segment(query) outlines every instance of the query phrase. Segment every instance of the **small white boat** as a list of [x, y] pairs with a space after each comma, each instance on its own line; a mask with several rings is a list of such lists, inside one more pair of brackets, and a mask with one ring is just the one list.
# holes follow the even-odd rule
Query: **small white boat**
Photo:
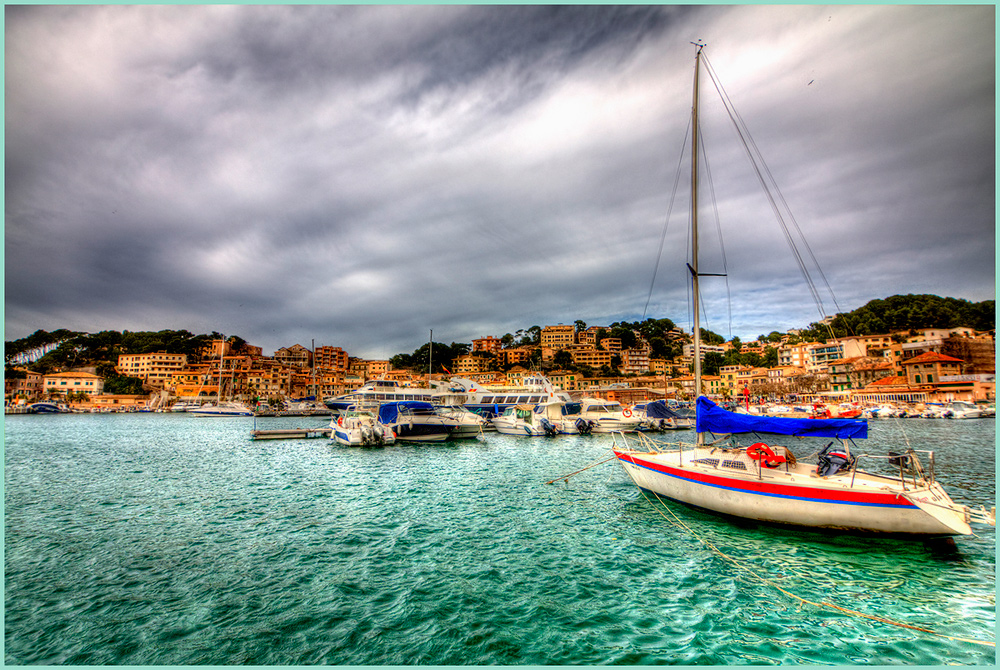
[[947, 418], [960, 419], [967, 419], [982, 418], [983, 414], [983, 410], [975, 404], [964, 401], [952, 401], [946, 406], [950, 414]]
[[662, 400], [637, 405], [632, 408], [633, 413], [641, 422], [640, 429], [647, 431], [669, 431], [690, 429], [694, 427], [694, 417], [689, 411], [670, 407]]
[[170, 407], [170, 412], [178, 413], [189, 412], [201, 408], [203, 402], [199, 401], [179, 400]]
[[505, 435], [513, 435], [535, 437], [541, 436], [552, 437], [559, 434], [559, 428], [540, 412], [536, 410], [539, 406], [525, 405], [515, 405], [506, 408], [501, 414], [493, 419], [493, 424], [498, 432]]
[[589, 398], [584, 398], [580, 401], [581, 407], [580, 418], [590, 423], [594, 433], [629, 432], [638, 431], [642, 420], [629, 409], [623, 408], [619, 402]]
[[197, 409], [188, 411], [193, 415], [201, 417], [222, 417], [253, 416], [254, 412], [248, 407], [242, 403], [234, 401], [221, 401], [214, 404], [209, 404], [203, 405]]
[[372, 413], [364, 412], [348, 411], [333, 419], [330, 424], [331, 436], [331, 441], [344, 446], [378, 446], [395, 444], [396, 437], [390, 427], [383, 425]]
[[392, 429], [396, 436], [397, 441], [420, 442], [436, 442], [448, 440], [459, 425], [457, 421], [441, 415], [430, 402], [420, 401], [396, 401], [380, 404], [378, 411], [378, 418], [381, 423]]
[[450, 435], [450, 439], [471, 439], [477, 437], [487, 430], [493, 429], [492, 424], [480, 415], [461, 406], [439, 406], [435, 408], [439, 415], [456, 423], [454, 428]]

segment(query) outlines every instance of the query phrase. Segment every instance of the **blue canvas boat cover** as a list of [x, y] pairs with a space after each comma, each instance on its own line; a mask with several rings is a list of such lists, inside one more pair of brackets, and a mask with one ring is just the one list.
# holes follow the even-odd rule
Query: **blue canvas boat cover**
[[650, 401], [646, 406], [646, 414], [647, 418], [656, 419], [670, 419], [683, 418], [687, 416], [671, 408], [662, 400]]
[[862, 439], [867, 438], [867, 421], [857, 419], [825, 419], [791, 418], [741, 414], [726, 411], [716, 405], [702, 395], [697, 401], [696, 432], [712, 432], [717, 435], [740, 433], [766, 433], [807, 437], [833, 437], [841, 439], [855, 438]]
[[435, 412], [434, 407], [431, 403], [423, 401], [397, 401], [384, 403], [379, 407], [378, 418], [382, 423], [389, 424], [397, 422], [400, 414], [432, 414]]

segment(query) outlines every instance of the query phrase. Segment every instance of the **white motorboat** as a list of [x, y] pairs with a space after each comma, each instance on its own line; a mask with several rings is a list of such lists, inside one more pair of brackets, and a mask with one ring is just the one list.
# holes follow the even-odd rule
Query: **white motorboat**
[[381, 404], [378, 409], [378, 418], [381, 423], [389, 427], [395, 433], [397, 441], [420, 442], [436, 442], [448, 440], [458, 427], [458, 422], [439, 414], [433, 404], [423, 401], [393, 401]]
[[203, 405], [197, 409], [189, 410], [190, 414], [201, 417], [221, 417], [254, 416], [254, 411], [239, 401], [221, 401], [216, 403]]
[[501, 415], [494, 418], [492, 422], [498, 432], [502, 434], [534, 437], [541, 436], [552, 437], [559, 434], [559, 428], [536, 410], [540, 406], [524, 405], [514, 405], [506, 408]]
[[433, 389], [404, 386], [393, 380], [378, 379], [370, 381], [355, 391], [338, 396], [327, 397], [322, 401], [325, 406], [336, 413], [354, 409], [376, 411], [381, 404], [393, 402], [413, 401], [434, 402], [439, 392]]
[[506, 386], [488, 387], [468, 379], [455, 377], [450, 380], [447, 390], [439, 389], [440, 397], [447, 397], [453, 402], [457, 397], [465, 407], [488, 419], [501, 415], [505, 409], [515, 405], [535, 405], [545, 402], [559, 401], [573, 402], [568, 393], [557, 388], [544, 375], [534, 374], [524, 378], [523, 383], [517, 386]]
[[951, 401], [946, 407], [950, 414], [947, 418], [958, 419], [971, 419], [983, 417], [983, 410], [978, 406], [973, 403], [962, 401]]
[[348, 411], [332, 419], [330, 424], [331, 434], [331, 441], [344, 446], [381, 446], [395, 444], [396, 438], [391, 428], [381, 423], [373, 414], [366, 412]]
[[170, 412], [177, 413], [189, 412], [200, 408], [204, 404], [200, 401], [183, 400], [179, 400], [170, 407]]
[[633, 413], [640, 421], [640, 429], [650, 431], [686, 430], [694, 427], [694, 418], [690, 411], [672, 408], [663, 399], [637, 405], [632, 408]]
[[641, 418], [637, 416], [629, 409], [625, 408], [617, 401], [603, 400], [591, 398], [583, 398], [580, 402], [581, 407], [580, 418], [590, 424], [592, 432], [597, 433], [624, 432], [635, 432], [640, 428]]
[[477, 437], [487, 430], [492, 430], [493, 426], [490, 421], [462, 406], [454, 405], [435, 407], [439, 415], [456, 423], [454, 428], [450, 435], [450, 439], [469, 439]]
[[[917, 451], [911, 448], [882, 455], [859, 453], [852, 441], [867, 437], [867, 421], [860, 419], [819, 419], [740, 414], [726, 411], [702, 396], [700, 306], [698, 250], [698, 88], [704, 45], [697, 42], [692, 117], [691, 263], [694, 381], [696, 400], [696, 443], [659, 444], [643, 432], [634, 438], [615, 432], [612, 451], [630, 479], [641, 490], [724, 515], [793, 526], [894, 534], [923, 537], [971, 534], [971, 520], [995, 526], [995, 510], [975, 509], [953, 502], [935, 477], [933, 452], [923, 452], [929, 467], [925, 470]], [[776, 436], [832, 438], [813, 464], [798, 459]]]

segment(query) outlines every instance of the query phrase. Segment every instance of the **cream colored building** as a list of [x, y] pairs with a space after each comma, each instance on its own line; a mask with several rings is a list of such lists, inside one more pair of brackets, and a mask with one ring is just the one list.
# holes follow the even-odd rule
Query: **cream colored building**
[[169, 384], [172, 376], [184, 370], [187, 364], [187, 356], [183, 354], [172, 354], [164, 352], [136, 354], [120, 354], [115, 370], [122, 375], [141, 379], [147, 384], [161, 388]]
[[43, 375], [43, 392], [50, 395], [66, 395], [70, 393], [82, 392], [91, 397], [103, 394], [104, 381], [99, 375], [83, 372], [62, 372]]

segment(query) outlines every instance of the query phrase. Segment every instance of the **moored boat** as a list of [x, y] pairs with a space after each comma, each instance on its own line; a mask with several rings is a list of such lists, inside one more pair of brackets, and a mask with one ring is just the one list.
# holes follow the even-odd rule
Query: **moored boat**
[[347, 411], [332, 419], [330, 425], [331, 441], [344, 446], [381, 446], [394, 444], [396, 438], [391, 428], [381, 423], [376, 416], [368, 412]]
[[440, 415], [433, 404], [423, 401], [393, 401], [384, 403], [379, 406], [377, 415], [380, 422], [390, 428], [395, 433], [397, 441], [420, 442], [436, 442], [448, 440], [458, 425], [456, 421]]
[[[688, 265], [692, 284], [694, 390], [696, 400], [696, 442], [661, 444], [641, 432], [635, 439], [615, 432], [612, 452], [637, 488], [692, 506], [730, 516], [783, 525], [927, 537], [971, 534], [971, 521], [995, 525], [995, 508], [988, 511], [955, 503], [936, 479], [932, 451], [922, 451], [928, 461], [926, 470], [916, 449], [909, 448], [878, 455], [852, 451], [853, 440], [867, 438], [867, 422], [862, 419], [828, 419], [758, 414], [727, 412], [702, 395], [700, 305], [698, 247], [698, 131], [699, 74], [704, 44], [696, 45], [692, 123], [691, 261]], [[777, 443], [773, 435], [833, 439], [818, 451], [816, 464], [798, 459], [787, 446]]]

